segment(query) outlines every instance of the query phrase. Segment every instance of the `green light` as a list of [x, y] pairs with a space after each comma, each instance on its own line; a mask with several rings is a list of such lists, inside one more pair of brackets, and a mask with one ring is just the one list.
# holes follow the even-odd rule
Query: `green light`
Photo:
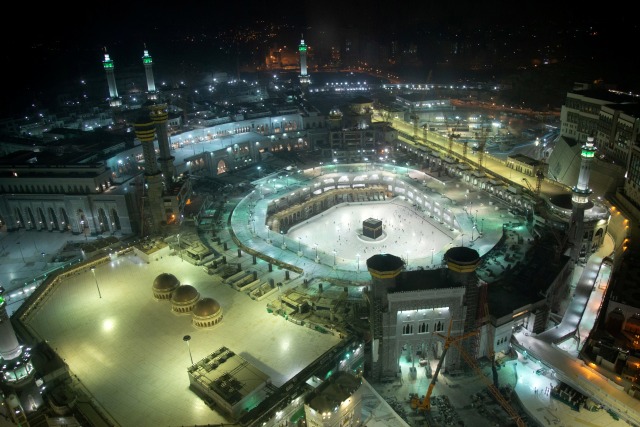
[[0, 296], [0, 305], [1, 305], [5, 302], [4, 298]]
[[114, 63], [111, 61], [105, 61], [104, 64], [104, 68], [106, 69], [110, 69], [114, 68]]
[[582, 156], [585, 157], [590, 158], [595, 156], [595, 150], [593, 149], [583, 149], [582, 152]]
[[143, 64], [151, 64], [152, 62], [152, 58], [150, 57], [146, 57], [144, 58], [143, 59]]
[[307, 48], [306, 45], [300, 45], [299, 47], [299, 51], [304, 52], [302, 51], [306, 52]]

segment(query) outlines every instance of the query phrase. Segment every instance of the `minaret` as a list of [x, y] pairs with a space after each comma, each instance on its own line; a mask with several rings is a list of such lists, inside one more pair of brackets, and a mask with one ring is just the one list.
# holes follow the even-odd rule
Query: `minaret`
[[581, 152], [581, 162], [579, 175], [577, 185], [572, 188], [572, 215], [571, 220], [574, 233], [570, 236], [572, 244], [571, 253], [571, 260], [576, 264], [582, 251], [586, 254], [589, 248], [583, 248], [584, 220], [584, 216], [585, 210], [591, 207], [593, 203], [588, 199], [592, 192], [589, 187], [589, 183], [591, 164], [594, 158], [596, 149], [594, 142], [594, 138], [590, 136], [582, 147]]
[[121, 105], [121, 101], [118, 95], [114, 71], [115, 67], [114, 63], [111, 59], [105, 48], [103, 64], [106, 73], [109, 90], [109, 103], [111, 107], [116, 107]]
[[143, 65], [145, 69], [146, 80], [147, 82], [147, 98], [150, 100], [157, 100], [157, 93], [154, 79], [153, 70], [152, 58], [147, 50], [145, 44], [145, 47], [142, 59]]
[[153, 121], [156, 127], [156, 132], [158, 140], [159, 153], [158, 161], [164, 177], [166, 188], [170, 188], [173, 182], [175, 175], [175, 168], [174, 163], [175, 157], [171, 155], [170, 148], [170, 143], [168, 133], [168, 110], [166, 104], [153, 104], [149, 106], [150, 112], [150, 117]]
[[310, 82], [310, 79], [307, 73], [307, 47], [304, 41], [303, 35], [301, 35], [301, 41], [299, 46], [300, 64], [300, 73], [299, 80], [301, 85], [306, 88]]
[[31, 360], [31, 356], [28, 348], [24, 351], [17, 338], [6, 309], [6, 302], [4, 298], [4, 292], [0, 290], [0, 370], [2, 374], [2, 383], [11, 387], [20, 387], [33, 378], [34, 372]]
[[141, 210], [148, 206], [148, 211], [151, 217], [152, 226], [151, 233], [157, 233], [163, 221], [166, 221], [163, 208], [163, 188], [162, 175], [158, 168], [155, 151], [154, 141], [156, 136], [156, 127], [154, 121], [148, 114], [139, 117], [134, 126], [136, 137], [140, 140], [142, 145], [145, 168], [144, 172], [146, 188], [146, 201], [149, 203], [141, 208]]

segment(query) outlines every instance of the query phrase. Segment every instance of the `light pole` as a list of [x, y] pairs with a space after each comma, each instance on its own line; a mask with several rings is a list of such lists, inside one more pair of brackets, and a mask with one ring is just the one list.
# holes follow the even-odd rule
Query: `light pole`
[[302, 255], [301, 246], [301, 237], [298, 237], [298, 256], [301, 256]]
[[360, 254], [356, 254], [357, 260], [357, 271], [359, 274], [360, 266]]
[[180, 243], [180, 235], [178, 232], [177, 236], [178, 246], [178, 250], [180, 254], [181, 260], [183, 263], [183, 256]]
[[91, 267], [91, 271], [93, 274], [97, 289], [98, 290], [99, 298], [102, 298], [96, 275], [95, 274], [95, 267]]
[[434, 262], [434, 253], [435, 249], [433, 247], [431, 250], [431, 262], [432, 266]]
[[335, 250], [333, 250], [333, 266], [335, 270], [336, 267], [336, 255], [337, 251]]
[[477, 208], [475, 211], [475, 224], [477, 224], [477, 220], [478, 210]]
[[484, 222], [484, 218], [482, 218], [481, 221], [481, 226], [480, 233], [483, 234], [483, 228]]
[[183, 341], [186, 342], [188, 348], [191, 364], [194, 365], [194, 364], [191, 352], [190, 347], [189, 341], [191, 340], [191, 336], [190, 335], [186, 335], [183, 337]]
[[270, 228], [267, 224], [266, 226], [267, 238], [267, 243], [271, 244], [270, 235]]
[[286, 249], [286, 245], [285, 241], [284, 232], [283, 230], [280, 230], [280, 234], [282, 235], [282, 249]]
[[316, 244], [314, 245], [315, 251], [315, 260], [317, 264], [319, 262], [318, 251], [318, 244]]

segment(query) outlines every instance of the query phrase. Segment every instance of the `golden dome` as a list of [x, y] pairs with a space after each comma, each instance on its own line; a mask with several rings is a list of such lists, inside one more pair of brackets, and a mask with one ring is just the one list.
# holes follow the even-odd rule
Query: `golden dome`
[[179, 287], [180, 283], [178, 279], [172, 274], [168, 273], [162, 273], [156, 277], [153, 283], [153, 289], [158, 290], [170, 291], [175, 289]]
[[192, 311], [194, 316], [203, 317], [207, 317], [215, 315], [221, 310], [221, 306], [215, 299], [206, 297], [197, 302]]
[[181, 285], [174, 291], [171, 298], [173, 302], [178, 303], [186, 303], [198, 298], [199, 297], [199, 293], [193, 286], [189, 285]]

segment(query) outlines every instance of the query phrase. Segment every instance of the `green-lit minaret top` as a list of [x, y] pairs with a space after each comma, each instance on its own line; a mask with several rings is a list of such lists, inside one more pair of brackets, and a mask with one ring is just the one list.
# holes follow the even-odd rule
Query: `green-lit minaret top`
[[114, 69], [114, 63], [110, 58], [109, 54], [105, 53], [104, 56], [103, 65], [105, 70]]
[[152, 64], [152, 58], [149, 53], [145, 48], [144, 52], [142, 60], [143, 60], [143, 64]]
[[304, 41], [305, 40], [301, 40], [301, 42], [299, 46], [299, 51], [301, 52], [305, 52], [307, 51], [307, 47]]

